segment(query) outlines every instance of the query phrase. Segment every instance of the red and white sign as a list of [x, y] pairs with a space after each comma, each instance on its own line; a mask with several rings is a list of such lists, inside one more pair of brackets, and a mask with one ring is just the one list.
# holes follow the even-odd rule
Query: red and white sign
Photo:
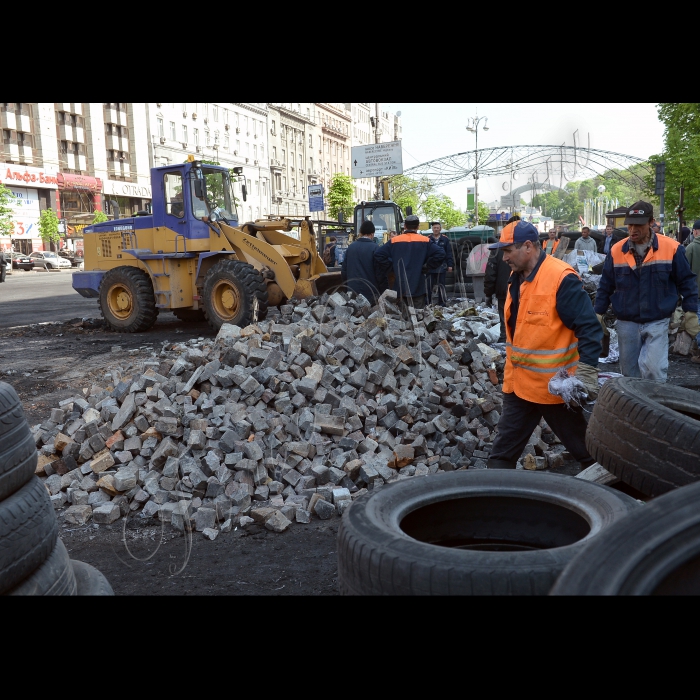
[[18, 186], [42, 188], [54, 189], [58, 188], [57, 172], [53, 171], [47, 171], [43, 169], [13, 164], [0, 163], [0, 181], [8, 187], [13, 185]]
[[102, 181], [98, 178], [83, 175], [58, 173], [57, 178], [58, 188], [72, 190], [86, 190], [92, 192], [98, 193], [102, 191]]

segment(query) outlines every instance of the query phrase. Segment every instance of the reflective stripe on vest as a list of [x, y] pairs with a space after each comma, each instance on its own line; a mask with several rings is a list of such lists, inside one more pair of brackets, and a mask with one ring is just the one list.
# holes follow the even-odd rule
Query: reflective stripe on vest
[[[503, 386], [504, 393], [514, 393], [527, 401], [546, 404], [563, 404], [562, 399], [549, 393], [548, 382], [556, 372], [563, 368], [568, 370], [577, 366], [579, 358], [578, 341], [573, 331], [564, 325], [556, 312], [556, 295], [562, 281], [567, 275], [576, 273], [572, 266], [548, 254], [543, 261], [533, 281], [529, 282], [523, 281], [520, 287], [520, 299], [514, 339], [510, 327], [506, 321], [506, 363]], [[512, 299], [509, 293], [506, 302], [504, 315], [507, 320], [510, 316]]]
[[[658, 236], [657, 234], [656, 238], [658, 249], [656, 250], [651, 246], [644, 261], [643, 260], [642, 267], [654, 265], [659, 265], [672, 269], [673, 258], [677, 250], [679, 243], [665, 236]], [[629, 267], [635, 271], [637, 268], [635, 259], [631, 250], [632, 244], [629, 238], [618, 242], [611, 247], [611, 255], [613, 259], [613, 263], [616, 268], [623, 267]], [[623, 252], [623, 248], [627, 243], [628, 247], [627, 253]]]

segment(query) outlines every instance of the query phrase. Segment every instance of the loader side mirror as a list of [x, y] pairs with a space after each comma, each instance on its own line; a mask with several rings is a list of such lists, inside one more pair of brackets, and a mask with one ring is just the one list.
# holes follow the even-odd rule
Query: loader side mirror
[[245, 183], [243, 183], [241, 187], [243, 201], [247, 201], [247, 188]]
[[205, 191], [204, 182], [198, 179], [194, 179], [194, 192], [196, 197], [203, 200], [205, 197]]

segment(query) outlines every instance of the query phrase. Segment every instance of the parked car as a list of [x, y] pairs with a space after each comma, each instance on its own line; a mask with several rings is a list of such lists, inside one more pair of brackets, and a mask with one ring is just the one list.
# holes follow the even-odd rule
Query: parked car
[[41, 252], [35, 252], [30, 255], [31, 259], [36, 267], [43, 267], [48, 270], [57, 269], [71, 268], [71, 264], [69, 260], [59, 256], [57, 253], [50, 251], [45, 251]]
[[57, 254], [61, 257], [68, 260], [70, 262], [72, 267], [79, 267], [83, 261], [83, 259], [77, 257], [73, 251], [67, 250], [62, 250]]
[[21, 253], [12, 251], [11, 255], [12, 261], [12, 269], [21, 269], [26, 271], [30, 271], [33, 269], [34, 263], [28, 255]]

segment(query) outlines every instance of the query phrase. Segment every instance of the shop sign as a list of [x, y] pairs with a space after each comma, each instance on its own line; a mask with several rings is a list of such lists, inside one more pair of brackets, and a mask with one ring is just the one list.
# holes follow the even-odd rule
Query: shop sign
[[58, 176], [56, 172], [48, 172], [38, 168], [24, 166], [20, 166], [13, 164], [0, 163], [0, 182], [8, 186], [13, 185], [33, 185], [37, 187], [55, 189], [58, 187]]
[[102, 191], [102, 181], [98, 178], [74, 174], [57, 173], [58, 188], [70, 190], [86, 190], [92, 192], [98, 193]]
[[106, 180], [104, 183], [104, 193], [108, 195], [139, 198], [146, 199], [152, 199], [152, 191], [150, 185], [143, 185], [118, 181]]

